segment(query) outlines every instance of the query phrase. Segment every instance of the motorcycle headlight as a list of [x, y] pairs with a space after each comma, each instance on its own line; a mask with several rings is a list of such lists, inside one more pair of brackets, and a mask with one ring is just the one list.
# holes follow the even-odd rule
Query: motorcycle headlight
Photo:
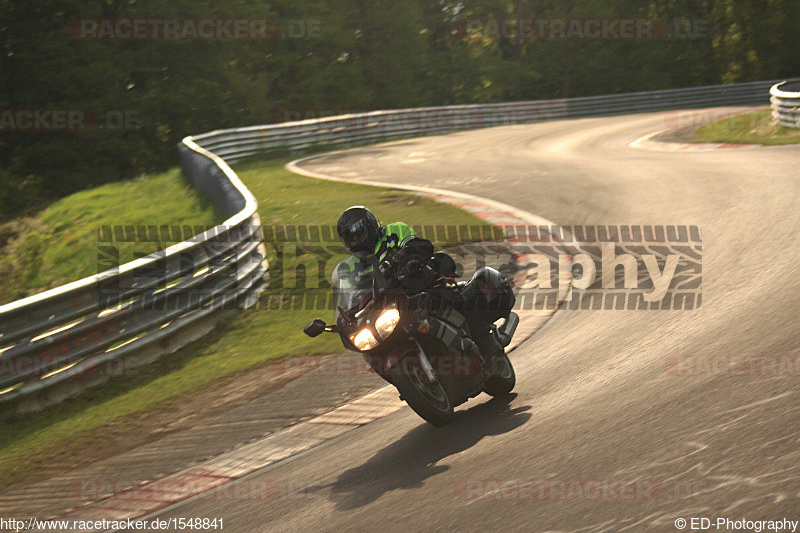
[[349, 337], [355, 347], [362, 351], [366, 351], [371, 349], [378, 345], [378, 341], [369, 329], [365, 328]]
[[399, 311], [395, 308], [389, 308], [381, 313], [375, 322], [375, 327], [378, 334], [383, 340], [392, 333], [400, 319]]

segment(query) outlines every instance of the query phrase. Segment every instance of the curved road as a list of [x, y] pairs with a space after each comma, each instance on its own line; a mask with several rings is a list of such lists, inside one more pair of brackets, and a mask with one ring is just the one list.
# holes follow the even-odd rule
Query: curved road
[[160, 514], [164, 517], [224, 517], [226, 532], [275, 531], [428, 531], [432, 530], [615, 531], [675, 531], [676, 518], [800, 519], [800, 368], [784, 369], [779, 376], [712, 374], [679, 377], [667, 371], [668, 357], [793, 356], [800, 356], [800, 255], [796, 250], [800, 228], [800, 146], [747, 148], [691, 152], [648, 151], [627, 146], [635, 139], [669, 127], [670, 115], [660, 113], [511, 126], [396, 142], [321, 157], [303, 164], [306, 169], [342, 177], [424, 185], [476, 194], [507, 203], [562, 224], [693, 224], [704, 230], [702, 307], [693, 311], [561, 311], [532, 339], [511, 355], [518, 374], [517, 395], [503, 402], [481, 396], [461, 408], [456, 423], [441, 429], [428, 426], [407, 408], [238, 481], [246, 495], [247, 484], [265, 483], [280, 490], [277, 499], [194, 500]]

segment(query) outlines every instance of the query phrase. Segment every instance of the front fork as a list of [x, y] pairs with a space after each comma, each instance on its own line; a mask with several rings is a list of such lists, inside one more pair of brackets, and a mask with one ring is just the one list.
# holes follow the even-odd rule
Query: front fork
[[417, 346], [417, 353], [420, 365], [428, 380], [430, 384], [437, 383], [438, 379], [428, 358], [421, 346], [413, 336], [410, 340]]

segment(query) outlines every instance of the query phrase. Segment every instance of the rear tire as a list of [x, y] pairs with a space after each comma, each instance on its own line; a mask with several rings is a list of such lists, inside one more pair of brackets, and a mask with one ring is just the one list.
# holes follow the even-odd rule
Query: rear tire
[[428, 422], [436, 426], [442, 426], [451, 422], [454, 417], [454, 412], [452, 402], [443, 386], [437, 381], [431, 384], [416, 358], [418, 352], [414, 349], [406, 353], [401, 363], [404, 367], [400, 375], [393, 378], [393, 383], [399, 391], [403, 400], [421, 417]]
[[516, 382], [516, 378], [514, 369], [506, 354], [502, 353], [494, 356], [492, 363], [492, 375], [487, 381], [484, 387], [483, 391], [488, 394], [495, 397], [507, 395], [513, 390]]

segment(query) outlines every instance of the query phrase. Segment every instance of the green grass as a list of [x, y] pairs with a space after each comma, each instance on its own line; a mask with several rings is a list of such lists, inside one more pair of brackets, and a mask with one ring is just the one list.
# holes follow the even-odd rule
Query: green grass
[[[0, 304], [5, 303], [98, 273], [96, 230], [103, 226], [128, 225], [215, 225], [223, 221], [208, 200], [191, 187], [176, 169], [165, 173], [123, 182], [114, 183], [77, 193], [56, 202], [34, 217], [7, 222], [0, 227]], [[120, 253], [120, 263], [135, 259], [134, 254], [146, 255], [172, 243], [137, 243]]]
[[770, 109], [758, 111], [734, 116], [719, 120], [699, 128], [695, 133], [695, 137], [701, 142], [748, 144], [777, 145], [793, 144], [800, 143], [800, 129], [788, 128], [772, 122]]
[[[300, 309], [266, 310], [266, 302], [285, 293], [274, 287], [261, 294], [259, 310], [248, 310], [223, 321], [214, 332], [154, 364], [130, 371], [120, 378], [86, 392], [79, 397], [40, 413], [6, 416], [0, 420], [3, 430], [0, 436], [0, 485], [29, 479], [46, 460], [50, 466], [63, 461], [68, 464], [73, 454], [81, 453], [81, 446], [98, 432], [107, 439], [124, 438], [124, 434], [108, 435], [107, 427], [136, 429], [138, 421], [148, 414], [171, 409], [177, 401], [209, 388], [238, 373], [264, 365], [276, 358], [289, 355], [312, 355], [342, 352], [338, 337], [331, 335], [312, 339], [302, 334], [302, 327], [318, 315], [328, 319], [332, 312]], [[259, 212], [265, 226], [276, 224], [334, 225], [341, 211], [350, 205], [360, 203], [367, 205], [385, 222], [401, 220], [410, 224], [483, 225], [482, 221], [457, 208], [398, 191], [351, 184], [322, 181], [295, 175], [281, 168], [285, 161], [250, 162], [237, 167], [237, 172], [259, 201]], [[282, 278], [282, 270], [292, 269], [308, 257], [277, 262], [274, 249], [271, 254], [270, 273], [273, 284]], [[100, 211], [110, 209], [111, 204], [94, 206]], [[327, 263], [332, 268], [335, 258]], [[305, 289], [294, 289], [295, 294]]]

